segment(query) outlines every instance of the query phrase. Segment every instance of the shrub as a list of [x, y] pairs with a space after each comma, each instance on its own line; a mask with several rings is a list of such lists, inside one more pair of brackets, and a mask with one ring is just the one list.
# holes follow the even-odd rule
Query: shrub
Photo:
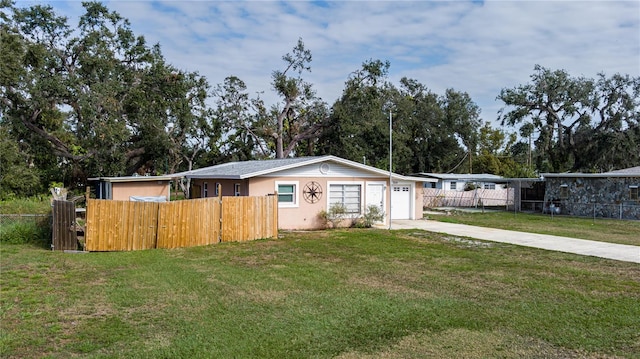
[[378, 206], [374, 205], [369, 205], [365, 210], [364, 215], [355, 222], [355, 226], [361, 228], [369, 228], [373, 226], [376, 222], [380, 222], [384, 220], [385, 213]]
[[370, 228], [377, 222], [384, 220], [384, 212], [377, 206], [371, 205], [365, 209], [365, 213], [359, 217], [354, 217], [349, 213], [344, 205], [339, 203], [333, 203], [330, 207], [328, 211], [321, 211], [318, 216], [324, 221], [327, 228], [338, 228], [345, 220], [350, 220], [349, 227]]
[[347, 218], [348, 214], [346, 206], [340, 203], [333, 203], [328, 210], [324, 210], [319, 213], [319, 217], [324, 221], [327, 228], [336, 228]]

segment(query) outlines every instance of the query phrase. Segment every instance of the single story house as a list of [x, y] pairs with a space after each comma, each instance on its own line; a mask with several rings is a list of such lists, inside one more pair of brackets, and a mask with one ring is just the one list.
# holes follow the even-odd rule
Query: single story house
[[640, 200], [639, 196], [640, 176], [640, 166], [602, 173], [547, 173], [541, 174], [546, 183], [545, 192], [545, 205], [557, 208], [559, 213], [576, 216], [597, 217], [640, 220]]
[[461, 192], [468, 188], [468, 185], [472, 184], [474, 188], [478, 188], [494, 190], [500, 186], [496, 187], [496, 182], [501, 182], [503, 177], [491, 174], [460, 174], [426, 173], [419, 173], [414, 176], [436, 179], [436, 182], [425, 182], [424, 184], [425, 188], [433, 188], [437, 189], [457, 191]]
[[[279, 205], [279, 229], [323, 229], [324, 224], [319, 215], [335, 203], [343, 204], [353, 217], [361, 216], [370, 205], [379, 206], [385, 214], [384, 224], [389, 224], [390, 219], [422, 219], [422, 194], [423, 182], [432, 180], [401, 175], [334, 156], [322, 156], [231, 162], [180, 173], [171, 176], [185, 177], [191, 180], [191, 198], [221, 196], [262, 196], [277, 193]], [[219, 187], [223, 193], [217, 193]]]
[[91, 185], [96, 198], [101, 199], [122, 200], [127, 201], [169, 201], [170, 197], [170, 182], [173, 178], [169, 176], [129, 176], [125, 177], [102, 177], [88, 178], [88, 181]]
[[514, 203], [514, 190], [508, 186], [509, 181], [500, 176], [491, 174], [454, 174], [432, 173], [418, 173], [413, 176], [428, 178], [436, 181], [434, 182], [424, 182], [424, 207], [430, 208], [443, 207], [466, 207], [489, 206], [506, 206]]

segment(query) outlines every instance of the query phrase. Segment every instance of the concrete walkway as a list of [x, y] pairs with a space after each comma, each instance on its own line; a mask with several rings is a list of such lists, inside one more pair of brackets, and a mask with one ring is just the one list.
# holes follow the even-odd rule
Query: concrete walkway
[[550, 250], [598, 257], [629, 262], [640, 263], [640, 246], [618, 244], [548, 235], [521, 232], [442, 222], [431, 220], [393, 220], [391, 229], [420, 229], [428, 231], [497, 242], [507, 243], [524, 246]]

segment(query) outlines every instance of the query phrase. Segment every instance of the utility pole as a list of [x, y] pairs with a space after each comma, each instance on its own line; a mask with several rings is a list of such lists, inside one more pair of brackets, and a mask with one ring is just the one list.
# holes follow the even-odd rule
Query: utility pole
[[389, 134], [390, 138], [389, 143], [389, 230], [393, 229], [392, 228], [391, 221], [392, 215], [391, 211], [392, 203], [392, 194], [393, 190], [392, 185], [392, 111], [390, 108], [389, 113]]

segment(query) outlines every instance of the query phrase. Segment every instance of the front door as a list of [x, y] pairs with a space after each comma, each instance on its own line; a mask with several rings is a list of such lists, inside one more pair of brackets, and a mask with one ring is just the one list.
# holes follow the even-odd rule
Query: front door
[[366, 207], [365, 209], [372, 205], [377, 206], [383, 214], [385, 211], [385, 184], [381, 183], [367, 183], [366, 202]]

